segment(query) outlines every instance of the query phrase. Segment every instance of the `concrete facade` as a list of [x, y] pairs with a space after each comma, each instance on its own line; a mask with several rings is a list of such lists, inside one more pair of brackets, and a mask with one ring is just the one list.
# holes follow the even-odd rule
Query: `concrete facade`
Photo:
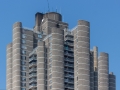
[[83, 20], [79, 20], [77, 25], [74, 29], [70, 30], [68, 30], [68, 24], [64, 22], [62, 22], [62, 15], [58, 13], [54, 12], [49, 12], [44, 14], [38, 12], [35, 16], [35, 25], [33, 29], [32, 30], [27, 28], [22, 27], [22, 23], [20, 22], [16, 22], [13, 26], [13, 38], [12, 43], [8, 44], [7, 47], [7, 69], [6, 82], [7, 82], [6, 86], [7, 90], [116, 90], [116, 78], [114, 74], [112, 73], [109, 74], [109, 61], [108, 54], [102, 52], [98, 57], [98, 47], [94, 47], [91, 51], [90, 48], [90, 23], [87, 21]]

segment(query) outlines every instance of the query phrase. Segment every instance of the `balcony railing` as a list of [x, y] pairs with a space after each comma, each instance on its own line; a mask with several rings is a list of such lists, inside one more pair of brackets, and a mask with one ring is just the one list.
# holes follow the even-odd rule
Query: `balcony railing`
[[73, 64], [65, 63], [65, 66], [73, 67], [75, 65]]
[[67, 68], [63, 69], [67, 72], [72, 72], [73, 74], [74, 70], [72, 69], [65, 69]]
[[75, 50], [72, 48], [64, 48], [64, 50], [71, 51], [73, 52]]
[[74, 75], [66, 74], [65, 73], [65, 77], [75, 78], [74, 77]]
[[65, 79], [65, 82], [70, 83], [74, 83], [74, 80]]
[[66, 51], [64, 54], [71, 57], [74, 57], [74, 55], [70, 53], [66, 53]]
[[75, 39], [68, 37], [67, 38], [66, 36], [65, 41], [68, 40], [73, 41]]
[[37, 58], [35, 57], [31, 57], [33, 58], [29, 58], [29, 62], [31, 62], [33, 60], [37, 60]]
[[31, 84], [30, 86], [29, 84], [29, 89], [32, 89], [37, 87], [37, 84]]
[[29, 67], [36, 66], [37, 63], [35, 62], [33, 62], [29, 64]]
[[35, 82], [36, 84], [37, 80], [38, 79], [31, 79], [30, 78], [29, 83]]
[[36, 77], [37, 75], [37, 73], [36, 73], [29, 74], [29, 77]]
[[31, 68], [30, 70], [29, 68], [29, 72], [36, 71], [38, 70], [35, 68]]
[[65, 89], [66, 88], [74, 89], [74, 86], [72, 85], [65, 85]]
[[66, 58], [65, 61], [71, 62], [75, 62], [73, 61], [75, 60], [71, 59]]
[[65, 42], [63, 43], [70, 46], [73, 46], [73, 43]]

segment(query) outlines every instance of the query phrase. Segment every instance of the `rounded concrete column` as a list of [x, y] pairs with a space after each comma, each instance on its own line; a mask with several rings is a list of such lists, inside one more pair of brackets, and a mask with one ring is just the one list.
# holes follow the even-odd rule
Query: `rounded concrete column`
[[98, 59], [98, 90], [109, 90], [109, 74], [108, 76], [109, 70], [109, 68], [108, 61], [109, 63], [108, 58], [108, 54], [103, 52], [101, 53], [100, 54], [100, 55]]
[[[52, 53], [51, 56], [52, 58], [51, 71], [52, 76], [51, 81], [52, 85], [51, 83], [52, 89], [53, 90], [64, 90], [64, 31], [58, 28], [52, 28], [52, 38], [51, 42], [50, 42], [52, 47], [51, 48]], [[50, 81], [49, 84], [50, 86]]]
[[45, 70], [45, 55], [44, 57], [45, 53], [45, 45], [44, 41], [40, 41], [42, 42], [38, 42], [37, 53], [37, 90], [41, 89], [42, 90], [46, 90], [45, 85], [46, 87], [45, 80], [46, 82], [45, 77], [46, 77]]
[[12, 90], [12, 43], [11, 43], [7, 45], [7, 67], [6, 70], [7, 68], [6, 75], [6, 90]]
[[110, 73], [109, 76], [109, 90], [116, 90], [116, 76], [112, 73]]
[[86, 21], [82, 20], [79, 20], [78, 23], [77, 29], [75, 30], [74, 35], [74, 52], [75, 52], [74, 56], [75, 60], [74, 58], [74, 62], [75, 66], [74, 64], [75, 70], [74, 68], [75, 72], [74, 70], [75, 76], [75, 90], [90, 90], [90, 23]]
[[13, 74], [12, 78], [13, 82], [12, 81], [13, 87], [12, 86], [13, 89], [11, 90], [21, 90], [20, 85], [21, 87], [21, 84], [20, 81], [21, 83], [20, 74], [21, 76], [20, 69], [21, 71], [20, 66], [21, 54], [20, 56], [21, 44], [20, 46], [21, 40], [20, 41], [21, 37], [22, 23], [20, 22], [16, 22], [13, 26], [13, 47], [12, 60], [13, 60], [12, 63], [12, 74]]

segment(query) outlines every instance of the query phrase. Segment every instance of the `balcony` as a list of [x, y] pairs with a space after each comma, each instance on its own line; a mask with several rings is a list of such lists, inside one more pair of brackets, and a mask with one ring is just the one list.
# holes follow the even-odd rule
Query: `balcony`
[[29, 83], [37, 83], [37, 79], [33, 78], [29, 80]]
[[65, 42], [63, 43], [65, 44], [73, 47], [73, 43]]
[[65, 88], [74, 89], [74, 85], [65, 85]]
[[66, 36], [65, 41], [74, 41], [74, 39], [69, 37], [67, 37]]
[[36, 57], [31, 57], [33, 58], [29, 58], [29, 62], [34, 61], [38, 60], [37, 59]]
[[38, 70], [36, 68], [33, 68], [29, 69], [29, 72], [36, 72]]
[[37, 88], [37, 84], [33, 84], [29, 85], [29, 90], [33, 90]]
[[74, 64], [65, 63], [64, 65], [70, 67], [74, 67]]
[[74, 60], [73, 59], [65, 58], [65, 61], [72, 62], [73, 64]]
[[74, 83], [74, 80], [66, 79], [65, 78], [65, 82], [70, 83]]
[[29, 68], [32, 67], [36, 66], [37, 63], [35, 62], [31, 62], [33, 63], [29, 63]]
[[74, 75], [66, 74], [65, 73], [65, 77], [72, 78], [74, 78]]
[[29, 77], [36, 77], [37, 75], [37, 73], [36, 73], [29, 74]]
[[65, 51], [64, 55], [72, 57], [74, 57], [74, 55], [70, 53], [66, 53]]
[[74, 73], [74, 70], [72, 69], [65, 68], [64, 70], [65, 72], [69, 72]]
[[73, 52], [75, 50], [72, 48], [65, 47], [64, 50], [70, 51]]

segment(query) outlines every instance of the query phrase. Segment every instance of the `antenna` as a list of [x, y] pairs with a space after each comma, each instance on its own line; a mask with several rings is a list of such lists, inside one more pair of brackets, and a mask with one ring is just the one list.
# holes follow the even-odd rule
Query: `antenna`
[[49, 5], [49, 1], [47, 0], [48, 6], [48, 13], [50, 10]]

